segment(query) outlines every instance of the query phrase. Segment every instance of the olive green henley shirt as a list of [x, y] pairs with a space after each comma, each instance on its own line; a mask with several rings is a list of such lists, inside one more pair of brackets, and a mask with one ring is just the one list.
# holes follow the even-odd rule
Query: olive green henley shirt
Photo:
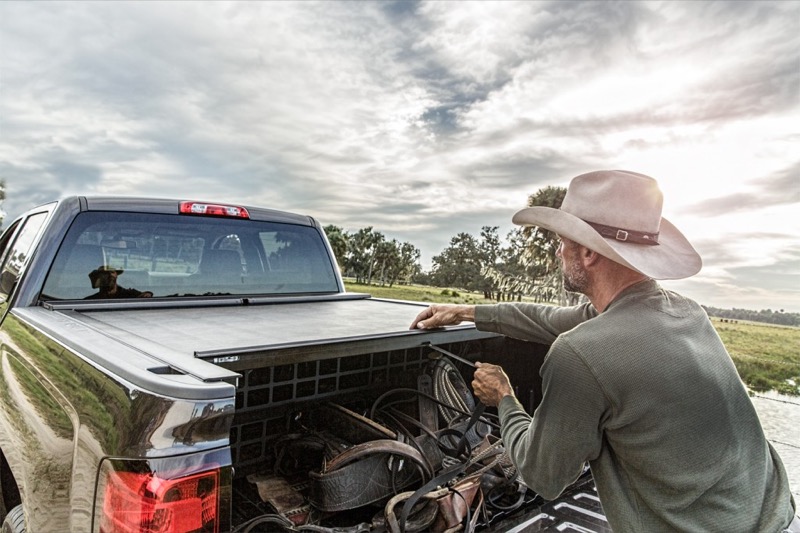
[[503, 440], [526, 485], [547, 499], [556, 498], [581, 472], [585, 461], [589, 462], [607, 519], [615, 532], [653, 533], [665, 531], [698, 532], [778, 532], [792, 520], [794, 506], [784, 465], [765, 437], [758, 416], [730, 358], [704, 310], [697, 303], [660, 287], [655, 281], [644, 281], [626, 289], [600, 314], [589, 304], [565, 308], [532, 304], [501, 304], [475, 307], [477, 328], [551, 345], [540, 372], [543, 382], [543, 399], [531, 418], [513, 396], [505, 396], [499, 407]]

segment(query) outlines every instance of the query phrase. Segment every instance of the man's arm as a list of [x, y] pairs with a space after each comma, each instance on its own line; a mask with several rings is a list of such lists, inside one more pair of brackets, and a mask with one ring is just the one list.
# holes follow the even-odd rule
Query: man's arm
[[478, 329], [485, 331], [492, 331], [514, 338], [546, 344], [552, 344], [559, 335], [570, 330], [585, 321], [597, 315], [596, 311], [590, 303], [572, 307], [562, 307], [550, 305], [523, 303], [501, 303], [496, 305], [478, 306], [474, 311], [474, 320]]
[[422, 311], [411, 324], [410, 329], [431, 329], [458, 324], [464, 321], [474, 321], [478, 330], [491, 331], [522, 340], [551, 344], [560, 334], [597, 315], [597, 312], [591, 304], [585, 304], [573, 307], [561, 307], [549, 305], [521, 303], [502, 303], [493, 305], [435, 304]]
[[554, 499], [582, 472], [585, 461], [598, 458], [602, 444], [601, 420], [609, 407], [604, 395], [593, 375], [571, 348], [559, 343], [543, 367], [544, 397], [532, 418], [516, 399], [509, 379], [500, 366], [477, 362], [472, 385], [476, 397], [488, 407], [498, 407], [501, 421], [501, 432], [508, 453], [526, 485], [547, 499]]

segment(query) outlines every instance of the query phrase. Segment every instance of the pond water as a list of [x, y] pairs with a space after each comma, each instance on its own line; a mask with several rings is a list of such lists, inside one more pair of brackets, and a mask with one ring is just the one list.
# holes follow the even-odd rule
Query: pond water
[[792, 493], [796, 502], [800, 502], [800, 397], [782, 395], [773, 392], [757, 393], [752, 398], [767, 438], [780, 455], [788, 474]]

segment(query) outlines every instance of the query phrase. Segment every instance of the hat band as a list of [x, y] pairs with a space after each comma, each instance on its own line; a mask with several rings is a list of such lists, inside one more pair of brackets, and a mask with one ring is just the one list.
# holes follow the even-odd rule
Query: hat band
[[635, 244], [654, 245], [658, 245], [658, 233], [649, 233], [615, 227], [591, 222], [583, 220], [588, 224], [605, 238], [609, 238], [624, 242], [630, 242]]

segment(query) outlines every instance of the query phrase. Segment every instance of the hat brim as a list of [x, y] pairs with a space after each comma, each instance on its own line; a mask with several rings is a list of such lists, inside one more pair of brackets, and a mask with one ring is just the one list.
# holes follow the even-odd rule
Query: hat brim
[[605, 238], [580, 218], [561, 210], [548, 207], [537, 206], [522, 209], [513, 216], [512, 223], [524, 226], [538, 226], [552, 231], [563, 237], [578, 243], [616, 262], [654, 279], [666, 280], [690, 277], [700, 271], [702, 264], [700, 256], [680, 231], [666, 219], [662, 218], [657, 245], [647, 245], [637, 244]]

